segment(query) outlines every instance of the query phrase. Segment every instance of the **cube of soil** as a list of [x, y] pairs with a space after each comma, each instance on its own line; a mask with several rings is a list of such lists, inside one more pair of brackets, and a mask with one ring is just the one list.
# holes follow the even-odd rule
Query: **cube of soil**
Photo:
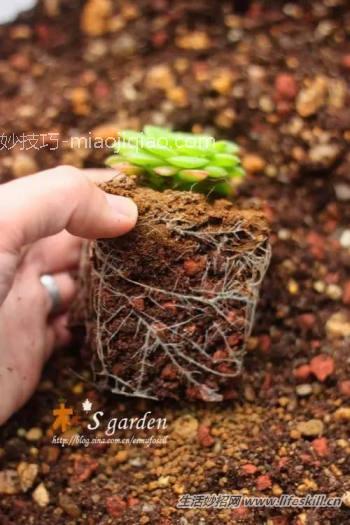
[[121, 238], [91, 242], [87, 248], [83, 263], [87, 341], [95, 376], [114, 392], [124, 395], [157, 398], [186, 396], [211, 401], [220, 401], [235, 376], [240, 372], [246, 339], [251, 331], [260, 285], [269, 262], [268, 226], [261, 212], [253, 210], [240, 210], [227, 200], [208, 201], [202, 194], [169, 190], [158, 192], [148, 188], [137, 187], [131, 178], [120, 176], [103, 186], [106, 191], [133, 198], [139, 207], [139, 220], [135, 229]]

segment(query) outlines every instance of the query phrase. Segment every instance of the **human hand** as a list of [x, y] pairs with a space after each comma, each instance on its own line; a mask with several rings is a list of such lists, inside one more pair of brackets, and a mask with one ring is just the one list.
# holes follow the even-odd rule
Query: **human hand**
[[[24, 404], [33, 392], [39, 380], [43, 365], [55, 346], [68, 343], [70, 335], [67, 327], [67, 309], [75, 295], [75, 283], [68, 272], [78, 266], [82, 238], [116, 237], [134, 228], [137, 218], [137, 207], [131, 200], [120, 196], [108, 195], [94, 185], [91, 179], [102, 182], [112, 178], [109, 170], [81, 170], [71, 167], [60, 167], [35, 175], [0, 185], [0, 424], [6, 421], [12, 413]], [[60, 313], [51, 316], [52, 300], [39, 279], [44, 273], [53, 275], [60, 294]]]

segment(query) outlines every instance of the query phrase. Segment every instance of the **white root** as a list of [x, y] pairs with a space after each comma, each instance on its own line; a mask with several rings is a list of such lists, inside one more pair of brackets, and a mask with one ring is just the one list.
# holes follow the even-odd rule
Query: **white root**
[[[221, 396], [204, 381], [212, 376], [232, 378], [240, 372], [247, 339], [251, 333], [260, 286], [270, 260], [270, 246], [265, 238], [258, 240], [243, 220], [239, 220], [231, 230], [209, 229], [187, 223], [183, 219], [165, 218], [163, 223], [177, 240], [190, 239], [207, 254], [207, 262], [198, 286], [185, 293], [181, 291], [179, 283], [175, 282], [172, 289], [164, 289], [131, 279], [123, 270], [123, 254], [115, 242], [111, 251], [110, 241], [100, 240], [90, 245], [93, 267], [86, 270], [90, 284], [90, 312], [92, 319], [87, 324], [90, 343], [96, 353], [95, 366], [95, 377], [99, 376], [105, 386], [122, 395], [156, 399], [151, 385], [147, 384], [148, 370], [153, 365], [150, 357], [161, 352], [188, 384], [197, 387], [206, 400], [220, 400]], [[134, 339], [142, 342], [131, 357], [138, 360], [138, 369], [131, 379], [126, 379], [111, 371], [108, 360], [124, 327], [130, 322], [135, 326]], [[150, 311], [164, 310], [163, 301], [174, 301], [177, 311], [186, 313], [186, 318], [164, 325], [164, 321], [153, 316]], [[205, 327], [202, 342], [198, 341], [186, 331], [195, 324]], [[213, 362], [212, 355], [214, 341], [220, 341], [219, 346], [225, 350], [227, 357]], [[242, 333], [243, 342], [239, 349], [232, 349], [227, 337], [235, 333]], [[135, 304], [135, 297], [142, 298], [148, 306], [140, 311]], [[232, 372], [228, 373], [216, 369], [221, 362], [229, 365]], [[233, 308], [244, 313], [243, 317], [233, 318], [229, 315]], [[130, 298], [123, 290], [132, 288], [136, 292]]]

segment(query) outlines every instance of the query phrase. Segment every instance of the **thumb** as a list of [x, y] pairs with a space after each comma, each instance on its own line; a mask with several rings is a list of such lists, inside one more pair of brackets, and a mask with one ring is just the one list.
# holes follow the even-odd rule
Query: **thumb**
[[[74, 235], [86, 238], [115, 237], [126, 233], [135, 226], [137, 219], [137, 208], [131, 199], [119, 196], [108, 195], [91, 182], [84, 171], [71, 167], [59, 167], [54, 169], [8, 183], [0, 186], [0, 276], [0, 304], [4, 299], [12, 283], [20, 249], [24, 246], [41, 238], [53, 235], [65, 229]], [[100, 180], [106, 180], [105, 174]]]

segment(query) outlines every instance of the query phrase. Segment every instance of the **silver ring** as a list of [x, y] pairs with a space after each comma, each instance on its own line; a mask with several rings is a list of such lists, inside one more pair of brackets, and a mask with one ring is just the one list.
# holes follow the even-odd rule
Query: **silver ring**
[[40, 277], [40, 281], [43, 286], [46, 290], [49, 296], [52, 303], [50, 314], [55, 314], [59, 312], [61, 308], [61, 295], [57, 283], [55, 279], [51, 274], [45, 274]]

